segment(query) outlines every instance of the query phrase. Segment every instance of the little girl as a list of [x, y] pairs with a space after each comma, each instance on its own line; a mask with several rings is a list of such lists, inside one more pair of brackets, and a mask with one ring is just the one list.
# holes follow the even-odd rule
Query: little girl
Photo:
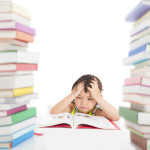
[[73, 115], [76, 113], [80, 112], [81, 113], [85, 113], [91, 115], [99, 116], [103, 116], [110, 120], [114, 121], [118, 121], [119, 119], [118, 111], [110, 104], [105, 100], [101, 94], [102, 90], [102, 85], [101, 81], [97, 77], [93, 75], [88, 74], [82, 76], [73, 84], [71, 93], [66, 97], [58, 103], [51, 109], [50, 114], [54, 114], [58, 113], [67, 112], [71, 113]]

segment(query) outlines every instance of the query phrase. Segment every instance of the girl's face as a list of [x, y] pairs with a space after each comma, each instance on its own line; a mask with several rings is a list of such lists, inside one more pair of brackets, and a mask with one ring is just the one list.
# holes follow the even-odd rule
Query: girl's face
[[88, 90], [87, 94], [84, 90], [84, 88], [80, 93], [75, 99], [75, 104], [78, 109], [81, 113], [86, 113], [86, 114], [90, 112], [95, 106], [96, 105], [96, 101], [91, 97], [91, 94]]

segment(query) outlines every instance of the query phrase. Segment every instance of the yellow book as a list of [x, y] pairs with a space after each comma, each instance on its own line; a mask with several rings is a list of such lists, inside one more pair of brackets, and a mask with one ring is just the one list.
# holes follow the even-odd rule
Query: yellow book
[[14, 89], [14, 96], [19, 96], [27, 94], [33, 93], [33, 87], [28, 87], [24, 88]]
[[133, 24], [133, 27], [137, 26], [139, 24], [145, 20], [148, 19], [150, 19], [150, 11], [149, 11], [146, 13]]
[[33, 93], [33, 87], [27, 87], [25, 88], [21, 88], [15, 89], [9, 90], [11, 89], [7, 90], [0, 90], [0, 96], [1, 98], [12, 97], [21, 96], [26, 94], [30, 94]]

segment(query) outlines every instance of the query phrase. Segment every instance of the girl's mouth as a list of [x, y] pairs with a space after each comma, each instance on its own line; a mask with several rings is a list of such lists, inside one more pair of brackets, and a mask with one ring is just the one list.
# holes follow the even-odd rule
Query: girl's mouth
[[86, 107], [79, 107], [82, 109], [89, 109]]

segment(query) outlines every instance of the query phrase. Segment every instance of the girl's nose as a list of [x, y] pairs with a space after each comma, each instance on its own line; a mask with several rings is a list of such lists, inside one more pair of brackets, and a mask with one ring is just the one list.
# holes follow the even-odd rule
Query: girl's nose
[[83, 105], [85, 106], [86, 104], [86, 99], [83, 99], [82, 104]]

